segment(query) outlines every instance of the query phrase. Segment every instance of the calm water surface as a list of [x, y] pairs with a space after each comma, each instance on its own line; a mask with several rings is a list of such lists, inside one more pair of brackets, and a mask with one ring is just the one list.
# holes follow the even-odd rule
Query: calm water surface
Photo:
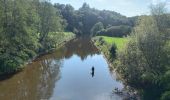
[[[119, 95], [113, 93], [112, 91], [116, 88], [123, 89], [123, 84], [117, 80], [115, 74], [110, 71], [107, 63], [103, 56], [89, 40], [85, 39], [77, 39], [70, 42], [63, 47], [51, 53], [38, 58], [32, 63], [27, 65], [25, 69], [21, 72], [16, 74], [11, 77], [1, 80], [0, 81], [0, 100], [121, 100], [124, 98]], [[95, 69], [92, 71], [92, 67]]]

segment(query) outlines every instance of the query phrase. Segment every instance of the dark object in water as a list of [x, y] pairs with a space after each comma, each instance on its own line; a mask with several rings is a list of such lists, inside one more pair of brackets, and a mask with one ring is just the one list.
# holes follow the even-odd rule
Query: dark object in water
[[92, 70], [91, 74], [93, 78], [94, 76], [94, 72], [95, 68], [93, 66], [91, 70]]

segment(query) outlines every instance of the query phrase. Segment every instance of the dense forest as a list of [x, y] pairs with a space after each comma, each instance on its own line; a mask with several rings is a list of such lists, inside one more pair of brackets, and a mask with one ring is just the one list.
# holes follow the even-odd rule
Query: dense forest
[[119, 37], [126, 36], [130, 33], [132, 28], [135, 24], [136, 17], [127, 18], [127, 17], [122, 15], [118, 13], [113, 11], [103, 10], [98, 10], [94, 8], [90, 8], [90, 6], [86, 3], [84, 3], [81, 8], [77, 9], [79, 10], [74, 10], [74, 9], [71, 5], [67, 4], [68, 5], [60, 4], [54, 4], [54, 7], [58, 9], [60, 13], [67, 22], [67, 24], [66, 31], [70, 31], [78, 35], [86, 35], [91, 36], [102, 35], [111, 36], [115, 36]]

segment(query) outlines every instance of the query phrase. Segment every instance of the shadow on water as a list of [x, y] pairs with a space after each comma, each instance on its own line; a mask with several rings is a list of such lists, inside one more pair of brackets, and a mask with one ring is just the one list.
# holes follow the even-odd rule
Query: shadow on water
[[21, 70], [19, 71], [8, 74], [1, 74], [0, 77], [0, 81], [4, 81], [11, 78], [16, 74], [17, 74], [23, 70]]

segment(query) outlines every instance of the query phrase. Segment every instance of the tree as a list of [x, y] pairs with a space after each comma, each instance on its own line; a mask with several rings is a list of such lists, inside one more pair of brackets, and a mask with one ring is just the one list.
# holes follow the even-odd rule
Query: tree
[[40, 35], [39, 40], [42, 46], [41, 51], [46, 48], [47, 44], [45, 43], [49, 42], [47, 40], [49, 39], [47, 39], [49, 32], [51, 32], [62, 31], [64, 26], [61, 25], [61, 24], [63, 21], [59, 15], [59, 14], [55, 8], [54, 9], [53, 5], [45, 0], [45, 1], [40, 4], [40, 8], [41, 10], [39, 11], [40, 19]]
[[91, 32], [91, 36], [95, 36], [103, 30], [104, 28], [103, 24], [100, 22], [97, 23], [92, 27]]
[[[170, 57], [170, 50], [168, 45], [170, 41], [169, 40], [165, 38], [167, 27], [163, 27], [161, 26], [166, 26], [167, 22], [160, 20], [163, 20], [164, 16], [167, 16], [166, 12], [156, 12], [159, 11], [164, 11], [164, 6], [160, 6], [162, 7], [156, 5], [156, 6], [153, 7], [157, 10], [150, 9], [152, 10], [150, 11], [155, 13], [151, 16], [144, 16], [140, 17], [140, 18], [137, 25], [131, 35], [129, 41], [126, 46], [127, 47], [123, 50], [118, 52], [117, 61], [115, 64], [117, 69], [117, 70], [126, 81], [132, 85], [146, 85], [142, 88], [146, 89], [144, 88], [155, 86], [161, 88], [161, 92], [158, 96], [159, 99], [161, 95], [162, 92], [166, 90], [166, 91], [162, 98], [169, 98], [169, 83], [165, 82], [163, 82], [165, 76], [168, 77], [170, 76], [166, 74], [167, 70], [169, 71], [170, 63], [169, 61]], [[152, 97], [155, 98], [157, 97]]]
[[132, 29], [130, 26], [125, 25], [122, 25], [118, 26], [109, 26], [104, 30], [101, 31], [99, 35], [98, 33], [98, 35], [108, 36], [117, 37], [123, 37], [129, 35]]
[[[49, 36], [49, 32], [54, 32], [63, 30], [65, 26], [64, 21], [59, 13], [57, 9], [54, 8], [52, 4], [45, 0], [46, 1], [32, 0], [1, 0], [0, 3], [0, 74], [3, 73], [7, 73], [14, 72], [21, 68], [22, 67], [21, 65], [25, 63], [28, 59], [34, 58], [38, 52], [39, 54], [39, 50], [40, 48], [47, 49], [51, 49], [49, 48], [45, 48], [45, 46], [49, 46], [46, 43], [53, 40], [53, 38], [48, 38], [52, 35]], [[57, 42], [53, 41], [55, 42], [50, 42], [50, 46]]]

